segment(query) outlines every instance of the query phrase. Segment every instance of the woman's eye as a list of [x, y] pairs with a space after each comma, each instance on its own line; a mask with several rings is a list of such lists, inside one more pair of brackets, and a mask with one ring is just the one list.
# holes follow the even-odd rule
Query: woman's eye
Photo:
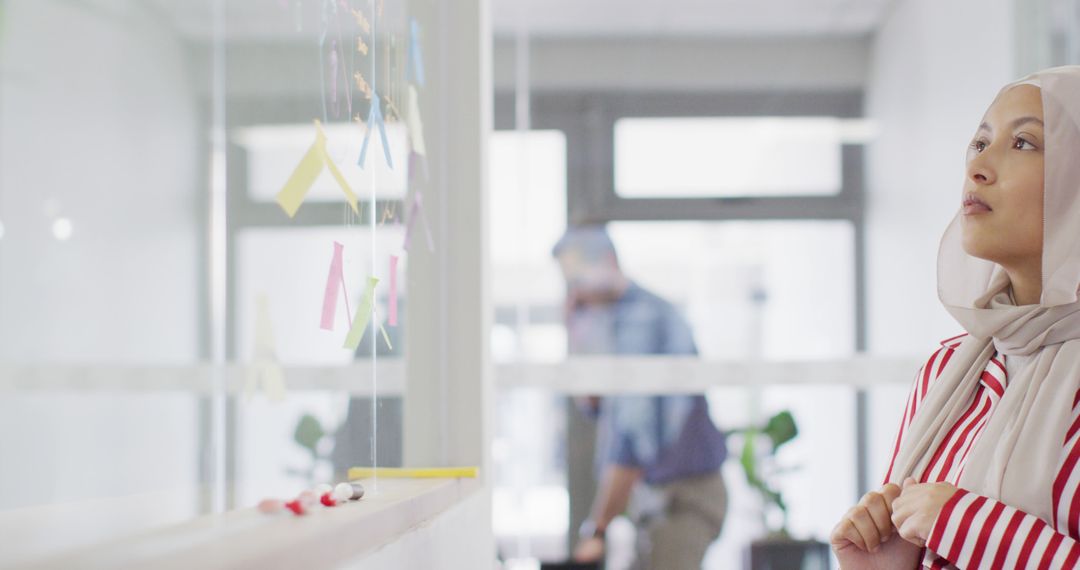
[[981, 152], [985, 149], [986, 145], [985, 141], [977, 140], [972, 142], [969, 146], [972, 149], [976, 150], [977, 152]]
[[1036, 147], [1031, 143], [1023, 138], [1017, 137], [1014, 142], [1014, 148], [1021, 150], [1035, 149]]

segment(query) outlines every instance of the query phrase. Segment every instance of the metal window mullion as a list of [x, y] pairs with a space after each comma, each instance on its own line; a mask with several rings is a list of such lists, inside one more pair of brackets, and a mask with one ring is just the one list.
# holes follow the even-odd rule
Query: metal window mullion
[[[285, 216], [278, 205], [270, 202], [257, 202], [246, 199], [242, 209], [236, 213], [233, 223], [237, 228], [244, 229], [267, 228], [312, 228], [342, 225], [345, 213], [350, 211], [337, 202], [305, 203], [292, 219]], [[396, 213], [395, 217], [400, 222], [403, 218], [403, 200], [377, 200], [374, 205], [378, 218], [387, 206], [393, 205]], [[367, 213], [372, 206], [371, 201], [359, 200], [358, 205], [362, 208], [363, 216], [352, 218], [350, 225], [356, 227], [364, 227], [370, 225]]]
[[858, 205], [852, 201], [835, 197], [783, 197], [785, 198], [717, 199], [610, 199], [602, 212], [597, 212], [597, 217], [607, 221], [720, 221], [813, 220], [854, 220], [859, 216]]

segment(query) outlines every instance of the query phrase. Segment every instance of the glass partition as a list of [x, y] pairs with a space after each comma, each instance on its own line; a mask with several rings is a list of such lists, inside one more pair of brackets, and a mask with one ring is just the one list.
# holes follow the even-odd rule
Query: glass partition
[[[452, 14], [442, 2], [391, 0], [11, 0], [0, 3], [0, 409], [0, 565], [230, 509], [254, 506], [261, 498], [290, 498], [315, 484], [345, 481], [349, 468], [401, 466], [405, 462], [406, 352], [414, 340], [409, 323], [423, 323], [423, 334], [441, 336], [449, 329], [447, 270], [455, 227], [471, 216], [449, 214], [454, 190], [451, 148], [449, 86], [461, 73], [474, 77], [480, 61], [451, 60]], [[448, 366], [413, 369], [414, 381], [426, 390], [448, 390]], [[480, 164], [481, 145], [468, 143], [454, 158]], [[445, 444], [446, 439], [423, 443], [429, 458]], [[424, 405], [445, 418], [444, 400]], [[369, 493], [379, 493], [378, 478], [369, 480]]]

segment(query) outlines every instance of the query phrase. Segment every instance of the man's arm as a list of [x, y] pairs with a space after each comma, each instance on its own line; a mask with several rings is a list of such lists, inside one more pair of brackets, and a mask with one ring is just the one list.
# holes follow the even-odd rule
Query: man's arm
[[642, 471], [638, 468], [612, 464], [605, 469], [604, 477], [598, 490], [592, 513], [592, 518], [598, 529], [605, 530], [607, 526], [616, 516], [625, 511], [634, 485], [641, 476]]
[[591, 520], [595, 527], [595, 532], [590, 536], [582, 536], [574, 553], [574, 559], [580, 562], [593, 562], [603, 558], [604, 548], [603, 535], [611, 521], [626, 509], [633, 486], [641, 476], [642, 469], [615, 464], [609, 464], [604, 471], [593, 506]]

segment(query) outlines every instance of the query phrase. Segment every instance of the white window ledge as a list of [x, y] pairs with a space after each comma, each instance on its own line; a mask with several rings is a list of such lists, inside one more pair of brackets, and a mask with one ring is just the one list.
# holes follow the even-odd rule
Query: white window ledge
[[377, 489], [361, 500], [331, 508], [319, 507], [299, 518], [288, 511], [269, 516], [250, 508], [197, 518], [185, 523], [166, 527], [20, 564], [20, 568], [49, 569], [87, 568], [130, 569], [306, 568], [331, 568], [356, 560], [396, 540], [457, 504], [483, 486], [479, 479], [383, 479], [377, 481]]
[[[794, 361], [744, 360], [707, 360], [689, 357], [665, 356], [576, 357], [557, 363], [502, 363], [495, 366], [497, 388], [533, 387], [574, 394], [602, 394], [664, 392], [698, 392], [714, 387], [758, 387], [774, 385], [846, 385], [860, 389], [892, 384], [909, 385], [922, 362], [916, 358], [899, 358], [859, 355], [841, 359]], [[216, 372], [229, 395], [243, 395], [247, 368], [241, 364], [232, 364], [216, 370], [210, 365], [174, 366], [46, 365], [0, 366], [0, 393], [50, 390], [73, 391], [115, 390], [145, 392], [174, 391], [206, 395], [211, 394]], [[289, 390], [331, 391], [369, 397], [374, 392], [381, 396], [400, 395], [404, 392], [405, 374], [403, 361], [391, 359], [379, 359], [374, 378], [370, 361], [360, 360], [341, 366], [283, 366], [283, 372]]]

